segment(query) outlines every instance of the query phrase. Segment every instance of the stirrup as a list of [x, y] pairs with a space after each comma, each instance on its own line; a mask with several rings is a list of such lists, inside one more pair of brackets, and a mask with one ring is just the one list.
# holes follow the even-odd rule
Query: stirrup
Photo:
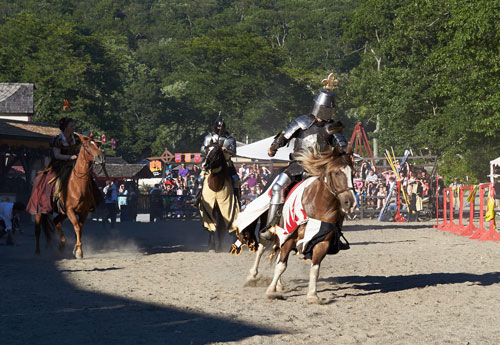
[[[342, 232], [340, 232], [339, 245], [339, 250], [346, 250], [350, 249], [350, 247], [349, 243], [345, 237], [344, 236]], [[341, 239], [342, 237], [345, 241], [345, 243], [341, 241], [340, 237]]]

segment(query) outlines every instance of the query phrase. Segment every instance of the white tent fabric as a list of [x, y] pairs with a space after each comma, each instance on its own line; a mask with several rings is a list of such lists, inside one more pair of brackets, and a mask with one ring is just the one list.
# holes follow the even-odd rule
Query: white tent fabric
[[494, 167], [496, 166], [500, 166], [500, 157], [499, 157], [491, 161], [490, 162], [490, 181], [493, 185], [494, 183]]
[[293, 151], [294, 139], [291, 140], [288, 146], [281, 147], [277, 152], [274, 157], [269, 157], [267, 153], [270, 146], [274, 140], [274, 136], [272, 136], [253, 143], [238, 147], [236, 156], [260, 160], [270, 160], [289, 161], [289, 154]]

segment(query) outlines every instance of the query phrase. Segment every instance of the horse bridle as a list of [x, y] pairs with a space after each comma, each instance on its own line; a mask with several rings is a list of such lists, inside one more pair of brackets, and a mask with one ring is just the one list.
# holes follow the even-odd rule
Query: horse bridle
[[338, 195], [348, 191], [350, 191], [354, 192], [354, 187], [349, 187], [344, 189], [340, 191], [337, 191], [335, 187], [334, 188], [333, 180], [331, 176], [331, 173], [327, 174], [323, 179], [323, 182], [325, 185], [328, 191], [336, 197], [338, 197]]
[[[86, 172], [82, 173], [77, 173], [75, 169], [73, 169], [73, 173], [74, 173], [76, 177], [80, 178], [84, 178], [87, 176], [89, 176], [94, 166], [95, 161], [93, 160], [92, 160], [88, 170]], [[82, 143], [85, 153], [91, 156], [94, 156], [88, 151], [87, 147], [88, 143]], [[86, 162], [88, 162], [90, 161], [85, 157], [84, 158]], [[75, 163], [76, 165], [76, 162]]]

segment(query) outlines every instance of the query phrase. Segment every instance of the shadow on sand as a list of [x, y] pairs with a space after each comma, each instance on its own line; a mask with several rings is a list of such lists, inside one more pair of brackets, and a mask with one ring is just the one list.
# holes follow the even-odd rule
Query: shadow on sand
[[[343, 295], [339, 295], [336, 297], [358, 296], [394, 292], [439, 285], [452, 284], [470, 283], [470, 285], [476, 285], [487, 286], [500, 283], [500, 272], [493, 272], [482, 274], [458, 273], [437, 273], [391, 276], [343, 276], [326, 278], [321, 280], [331, 283], [331, 287], [319, 290], [320, 293], [330, 291], [336, 292], [355, 289], [363, 292], [355, 293], [347, 293]], [[292, 281], [297, 284], [297, 288], [306, 289], [308, 281], [300, 279]]]
[[[186, 344], [203, 344], [217, 342], [231, 342], [254, 336], [282, 333], [280, 330], [263, 328], [255, 325], [238, 321], [236, 314], [223, 317], [202, 314], [193, 310], [176, 308], [175, 306], [161, 306], [93, 291], [91, 286], [83, 290], [72, 285], [64, 276], [72, 272], [79, 271], [87, 272], [96, 271], [104, 276], [108, 271], [119, 270], [121, 267], [85, 268], [85, 260], [81, 261], [81, 269], [71, 270], [58, 269], [58, 255], [50, 256], [49, 249], [42, 247], [42, 257], [38, 258], [34, 256], [34, 237], [26, 226], [22, 241], [16, 246], [0, 248], [0, 291], [2, 298], [0, 305], [1, 344]], [[197, 223], [177, 229], [178, 224], [164, 224], [164, 229], [156, 225], [140, 224], [128, 230], [117, 225], [117, 234], [90, 223], [84, 229], [84, 256], [86, 247], [90, 252], [89, 243], [103, 242], [109, 244], [125, 242], [132, 243], [142, 252], [149, 254], [154, 252], [155, 244], [167, 243], [172, 250], [194, 248], [202, 250], [206, 237]], [[68, 247], [72, 247], [74, 240], [74, 234], [68, 224], [65, 224], [65, 233], [69, 240]], [[151, 235], [148, 243], [146, 234], [140, 231], [158, 231], [158, 240], [151, 244]], [[195, 233], [194, 228], [202, 234], [198, 240], [191, 238]], [[177, 234], [164, 235], [165, 231], [177, 231]], [[169, 296], [164, 296], [164, 303], [169, 305]], [[154, 229], [147, 228], [154, 225]]]

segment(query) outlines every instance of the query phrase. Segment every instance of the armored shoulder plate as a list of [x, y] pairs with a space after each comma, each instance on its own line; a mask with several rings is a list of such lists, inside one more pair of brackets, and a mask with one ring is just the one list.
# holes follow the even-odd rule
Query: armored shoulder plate
[[[212, 143], [213, 141], [213, 134], [210, 133], [206, 135], [204, 139], [203, 144], [201, 148], [201, 152], [206, 155], [208, 148]], [[217, 141], [217, 139], [214, 140]]]
[[222, 146], [226, 148], [226, 149], [232, 156], [236, 154], [236, 142], [235, 138], [229, 135], [228, 136], [224, 141]]
[[299, 117], [290, 123], [284, 130], [284, 137], [288, 140], [292, 137], [297, 130], [302, 129], [300, 130], [305, 130], [309, 128], [315, 121], [316, 120], [314, 116], [310, 114], [306, 115], [303, 115]]

